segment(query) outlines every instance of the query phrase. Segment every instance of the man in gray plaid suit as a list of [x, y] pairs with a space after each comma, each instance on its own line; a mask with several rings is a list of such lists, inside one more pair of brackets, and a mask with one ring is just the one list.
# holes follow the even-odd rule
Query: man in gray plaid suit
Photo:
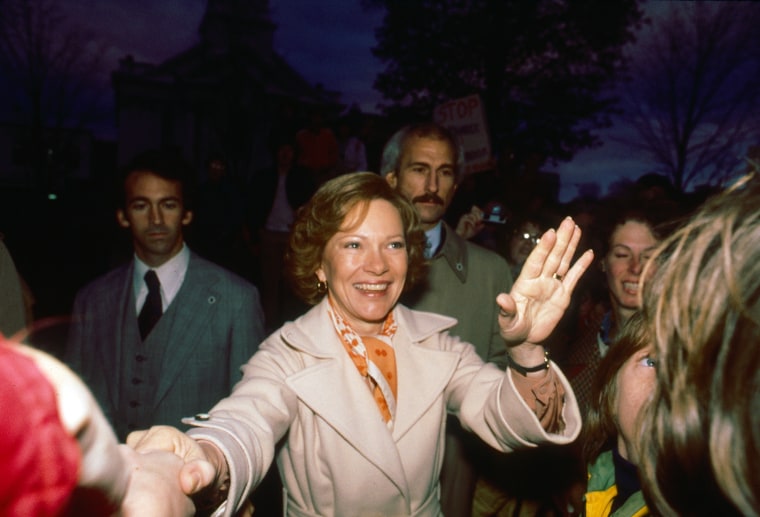
[[190, 180], [195, 172], [175, 153], [152, 150], [137, 155], [124, 170], [122, 200], [116, 214], [119, 225], [130, 231], [134, 252], [132, 260], [96, 279], [80, 290], [75, 299], [65, 359], [92, 390], [121, 441], [133, 430], [160, 424], [180, 425], [181, 418], [206, 411], [227, 394], [241, 377], [240, 368], [257, 349], [264, 336], [264, 320], [257, 289], [246, 280], [202, 258], [187, 247], [182, 231], [192, 221]]

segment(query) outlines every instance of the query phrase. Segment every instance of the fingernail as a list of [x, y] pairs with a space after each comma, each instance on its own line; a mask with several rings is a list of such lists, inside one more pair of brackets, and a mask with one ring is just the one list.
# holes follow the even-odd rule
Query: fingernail
[[195, 492], [200, 489], [201, 481], [201, 477], [199, 473], [195, 473], [192, 475], [193, 485], [193, 492]]

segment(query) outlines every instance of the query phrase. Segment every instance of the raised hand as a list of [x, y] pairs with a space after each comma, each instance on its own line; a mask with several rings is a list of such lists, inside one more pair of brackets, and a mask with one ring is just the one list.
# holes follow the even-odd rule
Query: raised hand
[[461, 237], [468, 240], [477, 235], [484, 228], [485, 224], [483, 219], [484, 215], [483, 211], [477, 206], [473, 206], [469, 212], [461, 216], [459, 220], [455, 232]]
[[499, 319], [502, 336], [512, 348], [511, 352], [519, 352], [513, 348], [522, 345], [540, 345], [551, 333], [561, 318], [570, 302], [571, 295], [578, 281], [593, 260], [593, 250], [588, 250], [571, 266], [571, 262], [581, 236], [581, 231], [571, 218], [567, 216], [556, 230], [551, 229], [545, 232], [527, 259], [509, 294], [501, 293], [496, 300], [501, 309]]

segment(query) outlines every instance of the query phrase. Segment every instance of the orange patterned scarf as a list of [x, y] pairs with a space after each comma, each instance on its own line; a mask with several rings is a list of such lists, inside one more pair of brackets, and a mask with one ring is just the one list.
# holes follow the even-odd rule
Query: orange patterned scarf
[[392, 344], [392, 339], [398, 328], [390, 312], [384, 323], [382, 333], [377, 336], [359, 336], [337, 312], [330, 299], [330, 314], [336, 331], [360, 374], [367, 379], [375, 400], [385, 422], [390, 425], [395, 415], [396, 408], [397, 386], [395, 353]]

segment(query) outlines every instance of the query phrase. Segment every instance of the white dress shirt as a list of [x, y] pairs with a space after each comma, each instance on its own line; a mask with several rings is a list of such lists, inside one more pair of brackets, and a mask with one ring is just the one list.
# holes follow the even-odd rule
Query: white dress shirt
[[145, 302], [148, 292], [148, 288], [144, 280], [145, 273], [150, 269], [154, 269], [159, 279], [161, 287], [162, 308], [164, 312], [176, 296], [181, 287], [188, 268], [190, 256], [189, 249], [185, 243], [179, 253], [157, 268], [151, 268], [143, 262], [135, 254], [134, 259], [133, 286], [136, 303], [136, 312], [139, 314]]

